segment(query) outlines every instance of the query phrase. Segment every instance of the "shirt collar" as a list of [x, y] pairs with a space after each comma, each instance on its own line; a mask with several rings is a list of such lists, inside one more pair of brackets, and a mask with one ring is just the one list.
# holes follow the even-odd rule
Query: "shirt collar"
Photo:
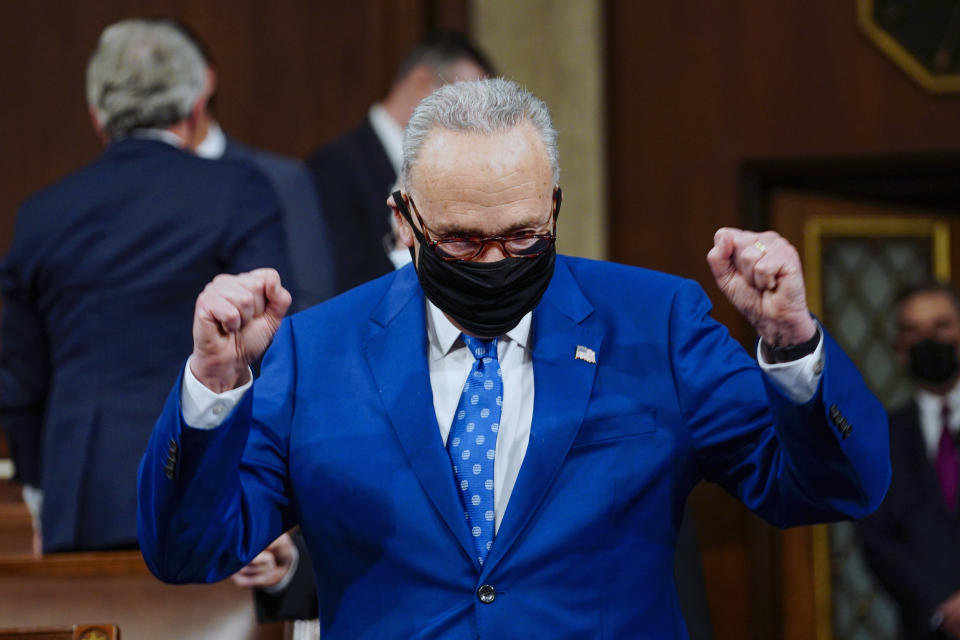
[[[460, 330], [452, 324], [442, 311], [427, 299], [427, 333], [431, 360], [438, 360], [450, 353], [457, 344], [461, 334]], [[513, 329], [507, 332], [505, 336], [525, 349], [529, 349], [532, 318], [532, 312], [528, 312]], [[462, 340], [458, 343], [463, 346]]]
[[943, 396], [937, 395], [918, 388], [916, 399], [922, 411], [929, 411], [939, 417], [943, 403], [946, 402], [950, 408], [951, 420], [951, 426], [960, 424], [960, 384], [955, 386]]
[[204, 158], [213, 160], [220, 159], [224, 154], [226, 147], [226, 137], [223, 131], [219, 126], [217, 122], [211, 120], [209, 124], [206, 136], [203, 140], [196, 148], [195, 152], [197, 156]]
[[935, 458], [937, 451], [941, 434], [941, 414], [943, 402], [947, 403], [950, 409], [950, 432], [956, 434], [960, 428], [960, 384], [953, 387], [948, 393], [943, 396], [937, 395], [921, 389], [916, 390], [916, 400], [920, 414], [920, 425], [927, 454], [931, 460]]
[[168, 144], [177, 148], [183, 148], [183, 140], [178, 136], [172, 132], [164, 129], [152, 128], [136, 129], [130, 132], [129, 137], [143, 139], [148, 139], [160, 141]]
[[397, 175], [400, 173], [402, 158], [403, 130], [401, 126], [392, 119], [382, 104], [378, 103], [370, 107], [368, 118], [372, 127], [383, 147]]

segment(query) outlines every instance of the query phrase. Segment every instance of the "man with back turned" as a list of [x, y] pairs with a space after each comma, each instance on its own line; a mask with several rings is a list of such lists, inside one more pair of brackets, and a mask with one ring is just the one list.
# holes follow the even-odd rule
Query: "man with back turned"
[[270, 266], [286, 272], [279, 207], [270, 186], [255, 169], [231, 162], [216, 163], [195, 157], [189, 144], [208, 96], [204, 90], [204, 62], [195, 47], [170, 25], [157, 21], [125, 20], [105, 29], [87, 68], [87, 100], [95, 128], [107, 146], [97, 160], [30, 198], [19, 211], [11, 247], [0, 268], [3, 299], [2, 348], [0, 352], [0, 419], [11, 445], [19, 481], [33, 488], [39, 507], [44, 552], [136, 546], [136, 468], [163, 400], [163, 381], [176, 373], [191, 342], [188, 323], [197, 293], [216, 274]]

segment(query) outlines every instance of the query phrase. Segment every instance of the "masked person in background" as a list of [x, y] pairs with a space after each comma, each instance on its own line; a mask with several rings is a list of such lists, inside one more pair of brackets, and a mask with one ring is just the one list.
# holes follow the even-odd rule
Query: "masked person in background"
[[890, 413], [891, 451], [893, 473], [890, 491], [878, 511], [859, 524], [867, 558], [877, 577], [901, 607], [902, 638], [906, 640], [960, 638], [960, 519], [957, 512], [958, 476], [957, 434], [960, 429], [960, 371], [957, 358], [960, 347], [960, 297], [950, 285], [930, 283], [909, 288], [898, 297], [896, 352], [901, 365], [906, 368], [917, 389], [913, 401]]

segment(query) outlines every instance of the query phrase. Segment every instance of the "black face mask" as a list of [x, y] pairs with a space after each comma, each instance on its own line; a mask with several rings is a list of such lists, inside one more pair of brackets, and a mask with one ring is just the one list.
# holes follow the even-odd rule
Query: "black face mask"
[[909, 369], [912, 375], [921, 381], [931, 383], [941, 383], [950, 379], [957, 371], [959, 366], [955, 344], [936, 341], [931, 339], [927, 339], [912, 345], [909, 349]]
[[[480, 337], [493, 337], [501, 335], [515, 327], [525, 315], [539, 303], [553, 275], [556, 253], [554, 243], [542, 254], [529, 258], [505, 258], [496, 262], [452, 261], [442, 260], [428, 245], [426, 239], [413, 223], [405, 201], [399, 192], [394, 192], [393, 199], [409, 224], [421, 248], [418, 261], [411, 248], [419, 281], [427, 298], [468, 332]], [[558, 192], [554, 212], [555, 220], [559, 210], [560, 197]]]

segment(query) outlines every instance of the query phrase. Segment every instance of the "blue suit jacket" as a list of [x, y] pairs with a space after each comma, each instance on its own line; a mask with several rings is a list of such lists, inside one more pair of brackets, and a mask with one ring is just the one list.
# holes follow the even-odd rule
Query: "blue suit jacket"
[[18, 214], [12, 245], [0, 269], [3, 298], [2, 347], [0, 354], [0, 419], [11, 442], [19, 479], [44, 489], [43, 529], [45, 550], [92, 549], [136, 545], [136, 470], [169, 383], [192, 345], [191, 322], [196, 297], [213, 275], [265, 266], [286, 270], [278, 205], [265, 178], [243, 163], [206, 161], [156, 140], [130, 138], [111, 144], [96, 161], [27, 200]]
[[[265, 360], [263, 373], [224, 425], [210, 432], [191, 429], [181, 422], [178, 381], [154, 432], [140, 471], [139, 533], [147, 565], [162, 579], [175, 582], [218, 580], [239, 568], [283, 530], [299, 521], [315, 564], [324, 638], [686, 638], [672, 577], [676, 533], [688, 492], [703, 477], [722, 485], [776, 526], [862, 516], [879, 504], [890, 477], [885, 413], [841, 350], [826, 337], [826, 367], [815, 399], [796, 407], [765, 381], [756, 364], [709, 315], [710, 303], [695, 283], [637, 268], [559, 257], [551, 285], [533, 314], [534, 413], [528, 450], [494, 544], [483, 567], [477, 565], [449, 459], [436, 424], [428, 372], [424, 296], [410, 266], [284, 321]], [[574, 358], [578, 345], [593, 349], [597, 363]], [[495, 589], [494, 601], [485, 604], [476, 595], [483, 584]], [[845, 439], [829, 414], [852, 425]], [[170, 453], [175, 461], [168, 473], [163, 470]]]
[[304, 309], [332, 297], [335, 292], [332, 250], [327, 226], [322, 216], [316, 189], [305, 165], [299, 161], [266, 151], [250, 147], [228, 137], [223, 159], [238, 160], [251, 163], [264, 173], [271, 184], [281, 205], [286, 237], [286, 249], [290, 273], [285, 285], [292, 293], [294, 310]]

